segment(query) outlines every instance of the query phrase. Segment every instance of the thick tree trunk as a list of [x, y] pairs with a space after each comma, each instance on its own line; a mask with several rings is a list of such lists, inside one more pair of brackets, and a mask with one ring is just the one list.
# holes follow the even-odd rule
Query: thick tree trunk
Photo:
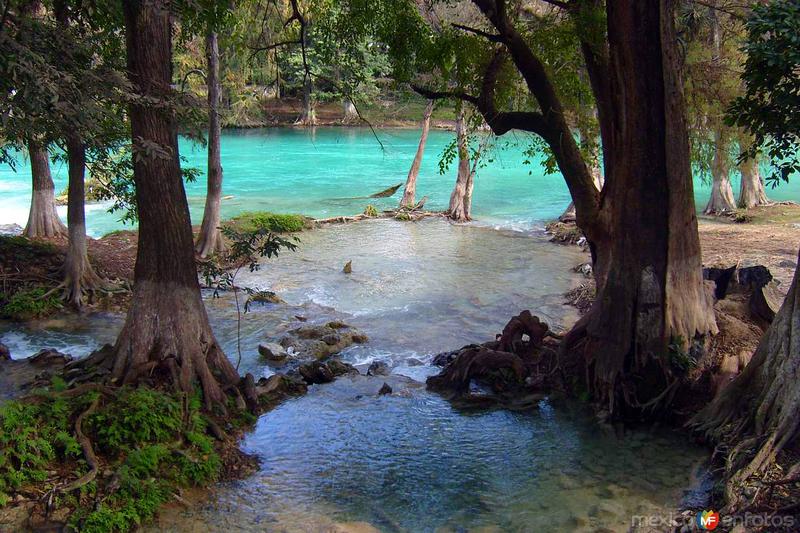
[[85, 146], [77, 136], [69, 135], [67, 139], [67, 149], [69, 173], [68, 194], [68, 212], [67, 216], [69, 239], [68, 249], [63, 269], [63, 277], [64, 297], [67, 302], [78, 309], [82, 308], [85, 294], [100, 287], [102, 282], [95, 272], [88, 258], [85, 219]]
[[732, 212], [736, 206], [730, 180], [730, 168], [728, 150], [728, 137], [719, 127], [715, 132], [714, 137], [714, 156], [711, 167], [712, 179], [712, 191], [709, 201], [704, 210], [704, 214], [715, 215]]
[[225, 251], [225, 244], [220, 230], [221, 218], [221, 203], [223, 172], [221, 164], [221, 126], [219, 112], [220, 93], [218, 40], [216, 32], [209, 31], [206, 38], [206, 51], [208, 67], [207, 79], [209, 124], [208, 137], [207, 193], [203, 218], [195, 250], [199, 257], [203, 258]]
[[52, 237], [61, 236], [67, 233], [67, 229], [59, 218], [56, 210], [55, 193], [55, 187], [51, 176], [48, 151], [37, 141], [30, 141], [28, 147], [32, 178], [32, 198], [28, 221], [23, 233], [26, 237], [33, 238]]
[[418, 147], [406, 180], [403, 196], [399, 205], [400, 208], [409, 207], [413, 207], [415, 204], [416, 184], [423, 157], [428, 135], [429, 133], [431, 117], [434, 105], [434, 100], [429, 100], [424, 113], [422, 125], [422, 130]]
[[759, 206], [770, 205], [771, 203], [766, 194], [764, 183], [761, 178], [757, 160], [753, 158], [749, 158], [739, 163], [739, 168], [741, 176], [741, 182], [739, 200], [737, 205], [741, 208], [748, 209]]
[[460, 222], [464, 222], [470, 220], [471, 202], [471, 186], [472, 178], [466, 128], [463, 111], [460, 107], [459, 109], [456, 121], [457, 150], [458, 154], [458, 170], [456, 183], [451, 194], [448, 212], [449, 217], [453, 220]]
[[715, 439], [724, 441], [734, 446], [728, 460], [728, 481], [726, 489], [728, 509], [741, 509], [744, 499], [741, 486], [752, 476], [761, 474], [773, 463], [779, 453], [798, 443], [800, 436], [800, 329], [800, 266], [795, 272], [792, 284], [781, 308], [760, 343], [748, 365], [705, 409], [696, 415], [692, 422], [697, 428], [706, 432]]
[[614, 417], [643, 412], [645, 406], [655, 408], [668, 401], [673, 379], [668, 356], [669, 343], [686, 345], [698, 335], [717, 332], [711, 298], [703, 284], [686, 125], [676, 56], [673, 22], [673, 0], [654, 2], [622, 0], [607, 3], [613, 118], [612, 142], [616, 149], [607, 153], [604, 197], [610, 200], [604, 207], [610, 238], [597, 246], [604, 251], [604, 273], [599, 279], [598, 294], [592, 309], [569, 334], [564, 345], [569, 350], [581, 337], [589, 388]]
[[[134, 148], [138, 155], [134, 160], [134, 177], [139, 218], [139, 231], [134, 290], [126, 321], [114, 347], [110, 379], [117, 383], [134, 383], [143, 379], [166, 382], [190, 394], [196, 383], [201, 387], [207, 407], [219, 406], [224, 409], [225, 388], [238, 382], [239, 376], [220, 348], [211, 330], [200, 292], [195, 263], [189, 212], [180, 170], [176, 125], [172, 114], [158, 105], [134, 103], [129, 107]], [[129, 78], [138, 93], [148, 101], [163, 101], [171, 98], [171, 39], [170, 6], [167, 0], [142, 0], [123, 3], [124, 9]], [[153, 146], [160, 147], [158, 154], [147, 148]]]

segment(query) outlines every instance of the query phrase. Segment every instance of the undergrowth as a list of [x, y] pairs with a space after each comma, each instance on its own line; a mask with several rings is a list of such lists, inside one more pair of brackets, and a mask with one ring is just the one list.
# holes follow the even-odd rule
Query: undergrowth
[[57, 295], [46, 295], [50, 289], [57, 285], [58, 280], [52, 279], [50, 272], [60, 267], [63, 262], [63, 256], [55, 246], [49, 243], [30, 239], [22, 236], [0, 236], [0, 291], [0, 318], [21, 321], [44, 317], [51, 314], [61, 308], [60, 300]]
[[201, 412], [201, 399], [197, 396], [187, 398], [145, 388], [119, 388], [113, 397], [90, 391], [71, 399], [58, 394], [65, 387], [61, 381], [55, 381], [49, 391], [38, 391], [30, 399], [7, 402], [0, 407], [0, 504], [5, 506], [14, 492], [37, 500], [44, 493], [67, 483], [89, 471], [75, 431], [75, 421], [95, 400], [100, 399], [97, 410], [82, 422], [83, 433], [88, 437], [98, 458], [98, 475], [95, 480], [69, 493], [55, 490], [54, 505], [56, 509], [66, 507], [70, 509], [69, 527], [75, 531], [94, 532], [128, 531], [152, 518], [160, 506], [172, 498], [181, 487], [205, 485], [217, 479], [222, 465], [213, 440], [206, 432], [208, 421]]
[[34, 287], [28, 288], [22, 288], [11, 294], [0, 296], [0, 318], [8, 319], [18, 321], [22, 321], [45, 317], [62, 308], [61, 301], [57, 294], [47, 294], [50, 292], [46, 287]]
[[292, 214], [279, 214], [261, 211], [263, 212], [245, 212], [233, 218], [227, 223], [244, 231], [263, 230], [278, 233], [288, 233], [299, 232], [304, 230], [310, 228], [310, 220], [302, 215]]

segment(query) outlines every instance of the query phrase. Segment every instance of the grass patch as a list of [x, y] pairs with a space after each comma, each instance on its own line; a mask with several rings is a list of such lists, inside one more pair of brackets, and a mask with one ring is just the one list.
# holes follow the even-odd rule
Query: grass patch
[[200, 411], [200, 397], [184, 398], [148, 388], [118, 389], [113, 397], [91, 391], [72, 398], [58, 395], [64, 387], [63, 381], [55, 380], [50, 391], [37, 393], [32, 399], [6, 402], [0, 408], [0, 506], [7, 504], [11, 493], [39, 494], [89, 471], [75, 435], [75, 420], [93, 402], [99, 399], [98, 409], [83, 421], [82, 430], [91, 441], [100, 464], [97, 479], [70, 493], [58, 492], [55, 501], [56, 509], [67, 507], [70, 512], [68, 524], [73, 530], [88, 532], [128, 531], [152, 518], [160, 506], [168, 501], [182, 487], [206, 485], [218, 478], [222, 463], [213, 440], [206, 432], [208, 421]]
[[57, 294], [48, 294], [48, 289], [44, 287], [34, 287], [18, 290], [12, 294], [8, 295], [7, 300], [4, 296], [0, 296], [0, 318], [8, 319], [18, 321], [25, 321], [44, 317], [49, 315], [62, 308], [61, 301]]
[[294, 214], [279, 214], [263, 211], [259, 212], [246, 212], [236, 216], [225, 223], [232, 226], [236, 229], [247, 232], [259, 230], [263, 230], [275, 233], [290, 233], [299, 232], [312, 227], [312, 220], [305, 216]]

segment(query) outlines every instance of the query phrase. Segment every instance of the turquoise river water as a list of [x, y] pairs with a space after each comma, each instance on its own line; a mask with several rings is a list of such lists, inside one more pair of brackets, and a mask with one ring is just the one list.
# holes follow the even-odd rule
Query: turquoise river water
[[[377, 130], [382, 146], [368, 128], [319, 128], [313, 130], [277, 128], [273, 129], [225, 130], [222, 139], [222, 156], [224, 172], [224, 194], [232, 197], [223, 201], [223, 218], [248, 210], [298, 213], [319, 217], [357, 214], [370, 202], [380, 208], [394, 207], [399, 197], [377, 200], [351, 199], [368, 195], [404, 181], [417, 147], [419, 133], [415, 130], [397, 129]], [[527, 144], [526, 136], [510, 133], [498, 140], [486, 159], [486, 165], [478, 169], [474, 193], [474, 214], [479, 223], [520, 229], [541, 226], [542, 222], [557, 217], [569, 202], [569, 194], [560, 174], [545, 175], [537, 161], [525, 165], [522, 150]], [[456, 169], [439, 174], [440, 155], [453, 138], [452, 132], [434, 130], [430, 134], [417, 188], [418, 198], [427, 195], [429, 209], [443, 209], [447, 207]], [[22, 157], [15, 172], [0, 164], [0, 224], [26, 224], [30, 198], [30, 175], [27, 161]], [[105, 205], [88, 206], [87, 225], [89, 233], [96, 237], [121, 227], [118, 214], [107, 214]], [[200, 224], [206, 186], [202, 177], [186, 187], [194, 223]], [[180, 149], [186, 165], [206, 171], [205, 149], [182, 139]], [[800, 198], [800, 179], [767, 192], [776, 200]], [[53, 164], [57, 192], [66, 188], [66, 164]], [[710, 186], [696, 178], [697, 205], [702, 208], [708, 199]], [[732, 175], [734, 190], [738, 192], [738, 173]], [[67, 216], [64, 207], [59, 210], [63, 219]]]
[[[460, 411], [424, 388], [424, 379], [437, 370], [429, 364], [435, 353], [492, 338], [512, 315], [529, 308], [559, 330], [569, 326], [576, 314], [563, 305], [563, 293], [581, 280], [570, 269], [587, 258], [576, 248], [549, 244], [539, 228], [542, 221], [558, 214], [568, 202], [566, 190], [557, 176], [545, 177], [522, 165], [511, 148], [495, 156], [495, 162], [479, 171], [475, 192], [476, 224], [455, 225], [436, 218], [409, 224], [388, 219], [325, 227], [301, 234], [300, 250], [267, 262], [259, 272], [241, 274], [237, 284], [277, 291], [287, 304], [258, 306], [242, 318], [240, 371], [266, 377], [276, 371], [258, 358], [257, 345], [301, 324], [298, 315], [315, 324], [338, 318], [367, 332], [371, 341], [345, 351], [341, 357], [363, 371], [373, 360], [385, 361], [391, 370], [389, 377], [344, 377], [329, 385], [313, 386], [306, 396], [291, 400], [262, 416], [241, 446], [261, 459], [259, 471], [245, 480], [222, 484], [196, 508], [164, 512], [152, 531], [431, 532], [628, 531], [636, 517], [661, 516], [680, 505], [702, 506], [705, 451], [690, 445], [685, 437], [665, 431], [630, 432], [621, 440], [602, 428], [578, 406], [547, 399], [532, 411]], [[415, 131], [381, 131], [387, 151], [382, 153], [369, 133], [361, 130], [319, 129], [315, 136], [295, 130], [230, 132], [222, 140], [226, 188], [225, 215], [256, 208], [323, 216], [361, 212], [367, 200], [335, 200], [366, 195], [403, 181], [416, 145]], [[81, 357], [116, 336], [124, 317], [107, 312], [20, 325], [0, 322], [0, 339], [18, 359], [49, 346]], [[436, 163], [451, 134], [435, 131], [417, 190], [430, 196], [430, 208], [445, 206], [453, 174], [439, 176]], [[237, 318], [231, 296], [205, 297], [213, 329], [230, 358], [237, 354]], [[22, 179], [4, 172], [0, 179], [3, 222], [25, 222], [6, 208], [22, 210], [27, 198]], [[117, 227], [114, 216], [97, 209], [89, 212], [90, 230], [97, 235]], [[195, 217], [202, 203], [202, 184], [188, 186]], [[385, 380], [395, 391], [389, 396], [376, 395]], [[342, 265], [352, 259], [353, 274], [342, 274]], [[200, 165], [201, 151], [188, 156]], [[379, 202], [380, 207], [393, 205], [393, 199]]]

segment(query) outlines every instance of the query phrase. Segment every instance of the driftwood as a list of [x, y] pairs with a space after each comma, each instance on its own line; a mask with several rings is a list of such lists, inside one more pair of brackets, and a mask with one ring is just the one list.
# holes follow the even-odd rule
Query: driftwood
[[402, 183], [395, 185], [384, 190], [373, 194], [368, 197], [370, 198], [385, 198], [393, 196], [397, 191], [403, 184]]
[[340, 198], [336, 198], [333, 200], [360, 200], [364, 199], [385, 198], [392, 197], [403, 184], [401, 183], [367, 196], [348, 197]]
[[357, 215], [349, 216], [339, 216], [320, 219], [314, 219], [314, 224], [318, 226], [329, 224], [340, 224], [363, 221], [378, 218], [396, 218], [405, 215], [410, 218], [406, 220], [417, 220], [429, 217], [445, 217], [445, 213], [422, 210], [422, 205], [426, 198], [423, 198], [419, 204], [411, 209], [404, 208], [402, 209], [383, 211], [376, 216], [370, 216], [362, 213]]

